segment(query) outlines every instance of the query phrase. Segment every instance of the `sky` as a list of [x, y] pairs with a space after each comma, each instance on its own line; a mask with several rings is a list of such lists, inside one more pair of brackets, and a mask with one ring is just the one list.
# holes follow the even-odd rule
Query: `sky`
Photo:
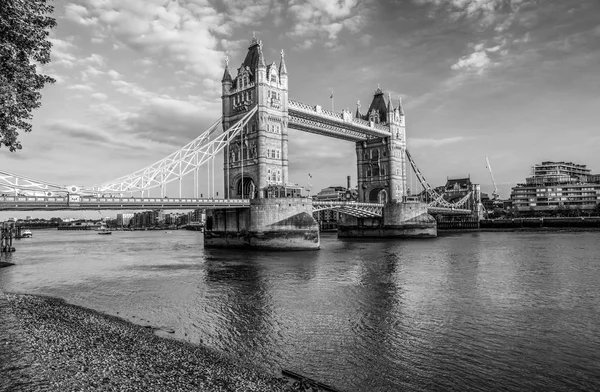
[[[172, 153], [202, 133], [221, 116], [221, 81], [226, 57], [234, 74], [243, 60], [253, 34], [262, 41], [267, 64], [280, 59], [280, 50], [285, 50], [290, 98], [313, 105], [331, 106], [330, 93], [334, 91], [334, 110], [355, 109], [359, 99], [364, 112], [378, 86], [394, 98], [402, 97], [406, 114], [408, 149], [431, 185], [443, 185], [448, 177], [468, 176], [486, 192], [492, 192], [492, 182], [484, 159], [488, 156], [502, 198], [509, 197], [510, 189], [527, 178], [531, 166], [545, 160], [563, 160], [586, 164], [595, 173], [600, 173], [600, 128], [597, 115], [600, 110], [600, 0], [331, 0], [327, 1], [221, 0], [55, 0], [55, 16], [58, 26], [51, 32], [52, 62], [40, 70], [58, 80], [43, 90], [42, 107], [34, 112], [33, 132], [19, 135], [24, 148], [16, 153], [0, 148], [0, 164], [3, 170], [58, 184], [92, 185], [108, 181], [144, 167]], [[356, 157], [353, 143], [289, 130], [290, 181], [306, 186], [310, 172], [312, 190], [345, 183], [348, 174], [356, 184]], [[217, 161], [217, 190], [222, 189], [221, 162]], [[207, 193], [205, 176], [200, 192]]]

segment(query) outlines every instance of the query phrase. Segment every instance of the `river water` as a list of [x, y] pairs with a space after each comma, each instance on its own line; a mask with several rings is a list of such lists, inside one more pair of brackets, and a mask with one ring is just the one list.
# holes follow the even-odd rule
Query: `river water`
[[267, 367], [275, 372], [284, 367], [347, 391], [590, 390], [600, 390], [600, 233], [472, 233], [446, 236], [428, 240], [339, 241], [334, 234], [323, 234], [321, 251], [303, 252], [258, 252], [203, 249], [202, 233], [182, 231], [115, 232], [110, 236], [100, 236], [93, 232], [35, 231], [33, 238], [20, 240], [10, 258], [17, 266], [0, 269], [0, 289], [5, 291], [48, 295], [64, 298], [68, 302], [122, 317], [136, 323], [161, 327], [164, 335], [196, 343], [202, 342], [235, 358]]

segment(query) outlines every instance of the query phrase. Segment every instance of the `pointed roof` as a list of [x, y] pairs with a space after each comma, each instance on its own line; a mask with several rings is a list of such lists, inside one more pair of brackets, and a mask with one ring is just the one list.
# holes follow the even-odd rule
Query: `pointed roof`
[[281, 51], [281, 57], [279, 69], [279, 75], [287, 75], [287, 70], [284, 59], [285, 54], [283, 48]]
[[[243, 69], [249, 68], [251, 72], [250, 79], [254, 82], [254, 76], [256, 73], [256, 69], [260, 62], [260, 57], [262, 57], [262, 53], [260, 49], [260, 43], [254, 35], [248, 48], [248, 52], [242, 64]], [[264, 64], [264, 58], [263, 61]]]
[[368, 117], [372, 111], [372, 110], [376, 110], [379, 114], [379, 118], [382, 123], [387, 121], [388, 106], [385, 99], [383, 91], [378, 87], [375, 92], [374, 97], [369, 108], [367, 112]]
[[266, 68], [266, 65], [262, 49], [262, 41], [260, 41], [258, 47], [258, 67], [262, 68]]
[[360, 112], [360, 106], [361, 108], [360, 101], [359, 99], [357, 102], [357, 108], [355, 114], [355, 118], [361, 118], [361, 120], [363, 116], [362, 115]]
[[393, 109], [394, 111], [391, 95], [388, 91], [388, 97], [387, 112], [389, 113], [393, 113]]
[[401, 96], [400, 98], [399, 96], [398, 103], [398, 110], [400, 115], [404, 115], [403, 107], [402, 102]]
[[225, 68], [222, 80], [221, 81], [222, 83], [229, 82], [230, 82], [231, 84], [232, 80], [228, 67], [229, 60], [228, 57], [226, 57], [225, 62]]

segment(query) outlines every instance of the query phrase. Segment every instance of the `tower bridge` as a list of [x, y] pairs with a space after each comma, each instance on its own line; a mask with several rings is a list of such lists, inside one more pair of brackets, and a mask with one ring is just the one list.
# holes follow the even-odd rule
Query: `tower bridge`
[[[428, 214], [477, 214], [480, 198], [478, 188], [457, 202], [450, 203], [428, 184], [407, 150], [405, 114], [400, 98], [395, 102], [378, 87], [366, 112], [361, 114], [359, 102], [355, 114], [346, 109], [338, 113], [288, 98], [288, 73], [283, 50], [278, 64], [265, 62], [261, 42], [253, 37], [244, 60], [232, 78], [227, 59], [222, 79], [222, 117], [198, 137], [174, 153], [138, 171], [96, 186], [63, 186], [0, 171], [0, 210], [65, 209], [209, 208], [205, 246], [245, 246], [284, 249], [315, 249], [319, 247], [318, 226], [312, 217], [314, 210], [331, 209], [344, 213], [338, 234], [343, 237], [436, 236], [436, 221]], [[358, 201], [318, 202], [301, 196], [298, 187], [291, 186], [288, 174], [288, 149], [289, 129], [340, 139], [354, 144], [357, 160]], [[214, 175], [205, 182], [201, 181], [199, 171], [200, 166], [215, 167], [214, 158], [223, 153], [223, 199], [215, 198]], [[419, 198], [410, 197], [407, 182], [411, 170], [423, 190]], [[193, 179], [194, 198], [182, 198], [182, 182], [184, 177]], [[166, 186], [172, 183], [179, 184], [179, 198], [165, 198]], [[210, 198], [197, 197], [200, 183], [209, 188]], [[160, 197], [150, 197], [150, 190], [160, 190]]]

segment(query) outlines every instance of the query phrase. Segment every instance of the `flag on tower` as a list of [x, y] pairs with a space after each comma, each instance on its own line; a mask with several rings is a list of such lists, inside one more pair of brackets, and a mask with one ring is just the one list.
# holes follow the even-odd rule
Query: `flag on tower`
[[332, 92], [331, 90], [330, 98], [333, 98], [334, 96], [333, 90]]

